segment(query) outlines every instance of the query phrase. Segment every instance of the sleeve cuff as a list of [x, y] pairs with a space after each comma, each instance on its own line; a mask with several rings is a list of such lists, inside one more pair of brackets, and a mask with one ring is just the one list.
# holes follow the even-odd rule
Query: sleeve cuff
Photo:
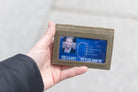
[[[25, 64], [28, 64], [29, 61], [32, 65], [33, 66], [30, 66], [34, 68], [34, 71], [31, 72], [35, 72], [35, 76], [36, 76], [35, 80], [38, 82], [36, 84], [34, 81], [32, 85], [39, 87], [37, 88], [42, 90], [41, 91], [39, 90], [39, 92], [43, 92], [44, 88], [44, 86], [41, 74], [37, 65], [34, 60], [30, 57], [26, 55], [22, 54], [19, 54], [15, 55], [15, 58], [18, 58], [22, 60], [20, 61], [28, 62]], [[31, 67], [28, 68], [29, 70], [30, 68]], [[27, 66], [27, 67], [28, 67], [29, 66]]]

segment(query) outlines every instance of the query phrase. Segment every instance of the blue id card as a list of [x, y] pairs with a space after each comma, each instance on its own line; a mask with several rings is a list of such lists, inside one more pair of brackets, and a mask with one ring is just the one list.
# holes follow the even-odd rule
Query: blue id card
[[106, 55], [107, 44], [107, 40], [102, 40], [89, 38], [73, 37], [65, 36], [61, 36], [60, 39], [59, 54], [59, 59], [62, 60], [76, 61], [83, 62], [98, 63], [105, 63]]

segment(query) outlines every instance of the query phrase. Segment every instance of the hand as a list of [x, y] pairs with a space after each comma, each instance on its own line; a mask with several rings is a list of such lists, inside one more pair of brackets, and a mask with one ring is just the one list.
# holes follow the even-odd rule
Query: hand
[[48, 24], [48, 28], [44, 35], [43, 36], [36, 44], [27, 54], [29, 56], [35, 61], [39, 69], [43, 80], [44, 86], [44, 88], [45, 90], [51, 87], [57, 83], [65, 79], [73, 77], [77, 75], [79, 75], [86, 72], [89, 69], [85, 66], [75, 68], [67, 66], [57, 65], [52, 65], [51, 62], [52, 52], [53, 46], [53, 42], [52, 38], [54, 37], [55, 33], [55, 26], [53, 22], [49, 22]]

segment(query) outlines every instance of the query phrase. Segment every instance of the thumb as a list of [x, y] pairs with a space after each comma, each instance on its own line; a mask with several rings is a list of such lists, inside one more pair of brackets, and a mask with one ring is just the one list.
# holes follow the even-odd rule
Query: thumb
[[55, 24], [51, 21], [48, 22], [48, 26], [47, 30], [44, 35], [44, 39], [45, 37], [47, 41], [52, 39], [55, 34]]
[[51, 41], [55, 34], [55, 24], [51, 21], [48, 22], [48, 27], [46, 32], [45, 33], [42, 37], [37, 44], [37, 46], [41, 46], [45, 47], [51, 43]]

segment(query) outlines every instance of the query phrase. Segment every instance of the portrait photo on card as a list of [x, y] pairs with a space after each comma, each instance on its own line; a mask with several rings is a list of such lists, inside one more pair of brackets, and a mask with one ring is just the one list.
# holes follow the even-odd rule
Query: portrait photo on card
[[61, 36], [61, 41], [60, 39], [61, 43], [60, 45], [62, 45], [60, 47], [62, 48], [62, 52], [67, 53], [75, 53], [76, 52], [75, 48], [76, 50], [76, 37], [71, 37], [65, 36]]

